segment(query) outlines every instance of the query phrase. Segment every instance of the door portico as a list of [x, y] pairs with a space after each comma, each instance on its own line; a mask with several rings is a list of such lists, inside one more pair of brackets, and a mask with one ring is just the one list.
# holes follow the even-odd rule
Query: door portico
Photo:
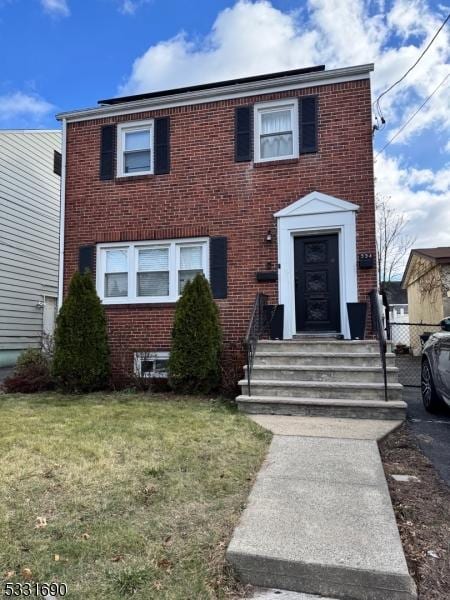
[[[336, 255], [338, 259], [337, 273], [328, 265], [326, 269], [330, 276], [336, 275], [337, 289], [330, 288], [330, 295], [334, 294], [339, 310], [339, 319], [340, 331], [346, 339], [350, 339], [346, 302], [356, 302], [358, 298], [357, 287], [356, 250], [356, 214], [359, 205], [318, 192], [312, 192], [274, 214], [277, 219], [279, 278], [278, 295], [280, 304], [284, 304], [284, 339], [291, 339], [297, 332], [297, 324], [301, 327], [307, 318], [307, 314], [297, 315], [298, 310], [307, 310], [307, 292], [304, 284], [296, 291], [296, 254], [295, 247], [299, 245], [298, 239], [308, 237], [312, 240], [335, 236], [336, 240]], [[322, 303], [316, 302], [317, 307]], [[333, 302], [332, 296], [329, 303]], [[319, 273], [316, 279], [320, 279]]]

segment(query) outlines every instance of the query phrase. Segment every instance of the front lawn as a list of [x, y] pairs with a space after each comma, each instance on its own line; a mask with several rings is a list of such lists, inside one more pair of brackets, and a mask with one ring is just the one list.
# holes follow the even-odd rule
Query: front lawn
[[225, 549], [269, 442], [269, 434], [242, 416], [216, 401], [136, 394], [94, 394], [86, 396], [61, 396], [54, 394], [0, 396], [0, 596], [6, 581], [65, 582], [68, 588], [67, 598], [89, 600], [133, 598], [147, 600], [152, 598], [192, 600], [233, 597], [235, 583], [224, 565]]

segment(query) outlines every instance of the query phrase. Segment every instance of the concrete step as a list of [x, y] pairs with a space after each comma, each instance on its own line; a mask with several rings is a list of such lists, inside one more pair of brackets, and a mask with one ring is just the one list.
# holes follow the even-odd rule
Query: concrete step
[[306, 398], [247, 395], [240, 395], [236, 399], [240, 411], [252, 414], [259, 414], [313, 416], [344, 418], [404, 420], [406, 415], [406, 403], [402, 401], [363, 400], [332, 398]]
[[[254, 360], [254, 366], [265, 365], [313, 365], [358, 366], [368, 366], [379, 367], [381, 364], [380, 355], [372, 352], [368, 353], [328, 352], [276, 351], [261, 351], [258, 345]], [[395, 354], [389, 352], [386, 357], [387, 366], [395, 367]]]
[[360, 341], [352, 340], [294, 340], [259, 340], [256, 350], [266, 352], [284, 352], [288, 351], [317, 352], [332, 352], [336, 353], [340, 352], [351, 353], [372, 353], [379, 354], [379, 344], [377, 340], [364, 340]]
[[412, 600], [416, 598], [416, 590], [407, 568], [376, 442], [372, 440], [350, 440], [287, 436], [274, 436], [266, 461], [259, 473], [246, 507], [227, 550], [227, 557], [241, 581], [255, 586], [270, 587], [348, 600]]
[[[318, 398], [327, 399], [331, 398], [344, 399], [353, 399], [362, 402], [372, 400], [384, 400], [384, 383], [365, 383], [300, 381], [256, 380], [251, 381], [251, 394], [258, 396], [309, 398]], [[398, 383], [388, 383], [388, 398], [393, 401], [402, 399], [402, 394], [403, 386]], [[243, 394], [248, 394], [247, 384], [247, 380], [244, 379], [239, 382]]]
[[[317, 381], [328, 382], [335, 381], [342, 382], [383, 383], [383, 372], [381, 367], [342, 366], [320, 365], [322, 366], [312, 365], [254, 365], [252, 371], [251, 380], [254, 382], [261, 380], [294, 381]], [[398, 383], [398, 369], [390, 366], [387, 370], [387, 379], [389, 383]], [[247, 366], [244, 367], [245, 373], [245, 377], [247, 377]]]

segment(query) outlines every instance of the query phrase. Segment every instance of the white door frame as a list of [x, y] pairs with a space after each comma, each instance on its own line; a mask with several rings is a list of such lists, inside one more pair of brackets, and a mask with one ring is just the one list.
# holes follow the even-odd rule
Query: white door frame
[[350, 339], [350, 331], [346, 303], [358, 301], [357, 282], [356, 237], [356, 213], [359, 207], [355, 204], [317, 192], [313, 192], [273, 215], [277, 218], [278, 261], [279, 265], [278, 292], [279, 304], [284, 304], [284, 339], [291, 339], [296, 333], [294, 249], [294, 238], [300, 236], [334, 233], [338, 233], [341, 332], [345, 339]]

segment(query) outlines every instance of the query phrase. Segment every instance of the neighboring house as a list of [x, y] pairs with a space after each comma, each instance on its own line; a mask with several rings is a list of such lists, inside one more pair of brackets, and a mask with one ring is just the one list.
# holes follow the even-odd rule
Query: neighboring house
[[0, 134], [0, 366], [12, 365], [21, 351], [31, 347], [40, 347], [45, 336], [53, 333], [57, 302], [58, 276], [61, 149], [61, 132], [54, 130], [2, 130]]
[[410, 342], [409, 327], [408, 328], [409, 320], [407, 294], [401, 285], [401, 281], [388, 281], [383, 283], [383, 288], [386, 294], [389, 304], [389, 318], [391, 325], [391, 340], [394, 345], [401, 344], [409, 346]]
[[[444, 317], [450, 316], [450, 247], [440, 247], [436, 248], [413, 249], [410, 254], [402, 280], [402, 288], [407, 291], [410, 323], [424, 324], [437, 326]], [[414, 334], [411, 339], [411, 345], [415, 351], [420, 349], [420, 343], [419, 336], [423, 333], [430, 331], [430, 327], [414, 327]]]
[[[100, 101], [98, 107], [57, 115], [63, 124], [63, 155], [64, 293], [75, 270], [93, 270], [98, 292], [107, 313], [114, 366], [139, 364], [161, 373], [170, 350], [172, 320], [176, 301], [186, 282], [200, 272], [208, 278], [219, 308], [224, 332], [224, 347], [228, 354], [241, 350], [257, 292], [267, 293], [270, 302], [284, 305], [284, 338], [291, 339], [297, 332], [342, 334], [347, 340], [350, 336], [346, 302], [366, 301], [369, 291], [376, 287], [374, 194], [370, 79], [372, 64], [332, 70], [318, 67]], [[151, 359], [135, 360], [141, 353], [150, 353]]]

